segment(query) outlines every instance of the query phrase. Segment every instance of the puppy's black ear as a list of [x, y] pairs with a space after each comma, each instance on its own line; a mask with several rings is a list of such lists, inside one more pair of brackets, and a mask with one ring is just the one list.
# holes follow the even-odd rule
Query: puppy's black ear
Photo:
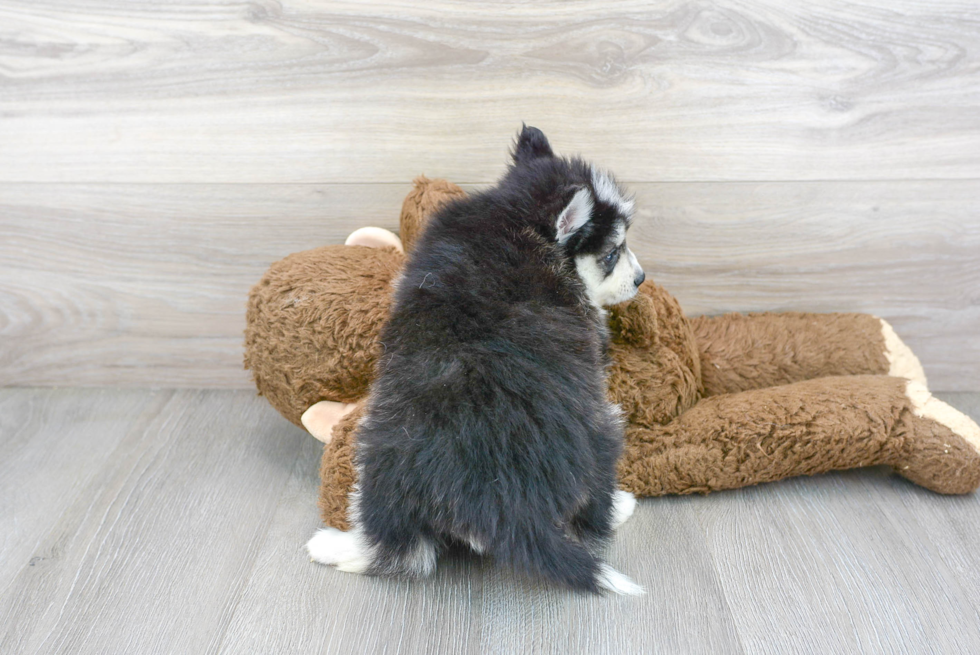
[[523, 163], [539, 157], [555, 157], [548, 140], [539, 128], [522, 125], [522, 130], [517, 140], [513, 155], [515, 163]]
[[592, 218], [593, 200], [590, 190], [585, 187], [577, 187], [577, 190], [559, 214], [555, 222], [556, 238], [559, 244], [563, 244], [572, 236], [587, 224]]

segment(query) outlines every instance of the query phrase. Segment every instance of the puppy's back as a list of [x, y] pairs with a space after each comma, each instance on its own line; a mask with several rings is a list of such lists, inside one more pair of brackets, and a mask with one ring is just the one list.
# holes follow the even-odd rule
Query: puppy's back
[[633, 206], [609, 177], [580, 160], [557, 158], [540, 130], [524, 127], [515, 146], [512, 166], [494, 189], [449, 204], [432, 219], [416, 245], [397, 288], [392, 314], [381, 335], [384, 351], [358, 434], [359, 490], [351, 496], [351, 533], [320, 532], [309, 549], [317, 560], [361, 573], [424, 575], [433, 570], [439, 546], [453, 540], [578, 589], [641, 593], [640, 589], [594, 557], [588, 549], [609, 537], [614, 510], [615, 466], [623, 436], [619, 412], [605, 401], [606, 332], [600, 305], [627, 301], [642, 281], [642, 271], [624, 244]]
[[421, 238], [401, 280], [393, 314], [381, 337], [385, 350], [365, 421], [360, 431], [363, 494], [377, 500], [360, 508], [365, 529], [407, 534], [420, 526], [434, 538], [445, 535], [474, 543], [501, 559], [579, 588], [594, 588], [599, 564], [560, 531], [547, 528], [563, 522], [580, 505], [598, 466], [597, 458], [614, 459], [619, 452], [615, 440], [595, 441], [596, 429], [615, 434], [618, 427], [606, 409], [602, 371], [603, 349], [595, 318], [583, 310], [573, 283], [550, 244], [526, 230], [517, 229], [492, 206], [492, 198], [477, 198], [474, 203], [456, 202], [438, 215]]

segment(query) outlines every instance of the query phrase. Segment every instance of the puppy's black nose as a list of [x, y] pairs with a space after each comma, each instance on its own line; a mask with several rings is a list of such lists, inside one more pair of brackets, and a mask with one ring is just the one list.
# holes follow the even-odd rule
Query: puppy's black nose
[[644, 281], [645, 279], [645, 272], [641, 271], [637, 277], [635, 277], [634, 282], [635, 286], [639, 287]]

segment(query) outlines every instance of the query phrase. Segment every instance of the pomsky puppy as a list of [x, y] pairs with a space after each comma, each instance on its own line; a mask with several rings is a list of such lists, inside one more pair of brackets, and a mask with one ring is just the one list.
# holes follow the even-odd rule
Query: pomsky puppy
[[496, 187], [450, 203], [432, 217], [408, 260], [396, 288], [392, 312], [380, 336], [384, 350], [357, 434], [356, 466], [358, 478], [349, 509], [351, 532], [322, 529], [306, 545], [313, 559], [345, 571], [378, 575], [423, 576], [433, 572], [439, 551], [457, 542], [506, 564], [578, 590], [639, 594], [643, 590], [596, 555], [613, 528], [630, 516], [636, 503], [631, 494], [616, 490], [615, 465], [621, 450], [624, 428], [619, 409], [606, 400], [607, 334], [604, 307], [631, 299], [644, 279], [643, 271], [625, 242], [634, 207], [611, 176], [581, 160], [556, 157], [542, 131], [525, 126], [519, 136], [508, 171]]

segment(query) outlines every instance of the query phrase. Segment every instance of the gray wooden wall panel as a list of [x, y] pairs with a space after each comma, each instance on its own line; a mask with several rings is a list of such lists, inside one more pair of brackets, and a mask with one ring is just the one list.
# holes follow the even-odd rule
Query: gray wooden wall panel
[[318, 1], [173, 3], [119, 0], [0, 1], [0, 71], [5, 71], [0, 103], [0, 181], [125, 182], [402, 182], [421, 170], [467, 182], [491, 182], [501, 170], [507, 139], [523, 119], [547, 129], [560, 144], [598, 156], [630, 181], [964, 178], [980, 176], [980, 13], [974, 2], [911, 0], [807, 3], [715, 1], [510, 2]]
[[643, 216], [633, 240], [650, 274], [674, 292], [691, 313], [771, 309], [866, 311], [887, 317], [920, 355], [936, 389], [980, 389], [980, 41], [980, 7], [966, 1], [685, 2], [452, 2], [290, 0], [280, 3], [90, 0], [0, 1], [0, 384], [248, 387], [240, 356], [244, 295], [271, 262], [293, 251], [339, 241], [365, 223], [392, 227], [401, 198], [419, 172], [470, 184], [489, 183], [503, 170], [511, 137], [523, 119], [546, 129], [559, 151], [583, 154], [607, 166], [636, 188]]
[[[249, 387], [249, 376], [240, 366], [245, 297], [269, 264], [290, 252], [341, 241], [355, 227], [371, 224], [397, 229], [397, 212], [409, 185], [120, 185], [0, 184], [0, 385], [81, 385]], [[769, 310], [860, 311], [887, 317], [921, 357], [935, 389], [980, 389], [980, 184], [967, 180], [906, 182], [634, 183], [640, 217], [631, 235], [632, 244], [651, 277], [671, 290], [690, 313]]]
[[875, 314], [887, 319], [921, 358], [933, 389], [967, 390], [980, 388], [980, 182], [901, 182], [882, 183], [830, 182], [803, 184], [767, 183], [640, 185], [638, 199], [647, 220], [636, 223], [634, 240], [655, 280], [673, 292], [687, 312], [712, 314], [733, 311], [851, 311]]
[[372, 185], [319, 186], [307, 185], [0, 185], [0, 384], [34, 385], [247, 386], [249, 380], [241, 366], [245, 302], [248, 291], [271, 263], [291, 252], [330, 243], [342, 243], [353, 226], [381, 223], [392, 226], [409, 183], [376, 187]]

